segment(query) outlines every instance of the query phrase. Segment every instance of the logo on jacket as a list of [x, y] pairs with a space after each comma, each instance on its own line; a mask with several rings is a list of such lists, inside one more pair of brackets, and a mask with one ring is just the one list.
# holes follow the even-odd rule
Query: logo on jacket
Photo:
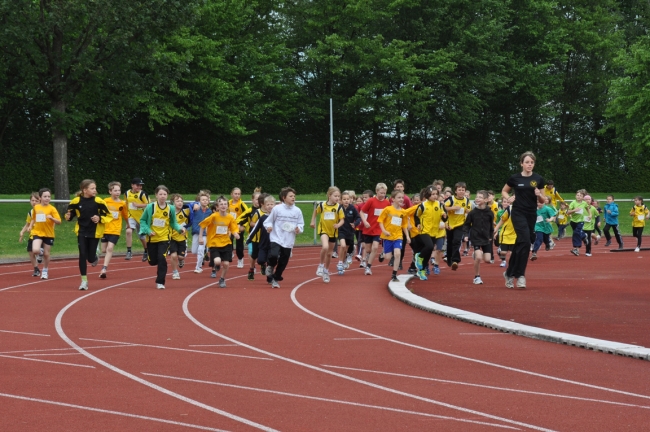
[[530, 182], [530, 186], [533, 187], [537, 187], [537, 182], [534, 180], [533, 180]]

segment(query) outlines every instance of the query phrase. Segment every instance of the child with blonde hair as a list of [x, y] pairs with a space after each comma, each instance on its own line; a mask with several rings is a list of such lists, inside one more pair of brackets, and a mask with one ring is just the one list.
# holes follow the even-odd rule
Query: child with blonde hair
[[328, 283], [330, 280], [329, 267], [332, 255], [338, 236], [338, 229], [345, 223], [345, 217], [342, 206], [339, 203], [341, 196], [339, 188], [335, 186], [331, 186], [327, 192], [327, 200], [318, 204], [315, 208], [312, 215], [310, 226], [316, 229], [316, 216], [321, 214], [318, 225], [318, 235], [321, 241], [320, 262], [315, 275], [323, 277], [323, 282]]

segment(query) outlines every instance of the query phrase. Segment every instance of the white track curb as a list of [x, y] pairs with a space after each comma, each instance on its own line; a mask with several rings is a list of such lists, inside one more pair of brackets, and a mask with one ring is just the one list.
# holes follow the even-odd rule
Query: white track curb
[[411, 306], [430, 312], [462, 321], [508, 333], [546, 341], [575, 346], [595, 351], [646, 360], [650, 360], [650, 349], [640, 346], [592, 338], [554, 331], [489, 317], [436, 303], [416, 295], [406, 288], [406, 284], [414, 275], [398, 275], [399, 282], [389, 282], [388, 288], [393, 296]]

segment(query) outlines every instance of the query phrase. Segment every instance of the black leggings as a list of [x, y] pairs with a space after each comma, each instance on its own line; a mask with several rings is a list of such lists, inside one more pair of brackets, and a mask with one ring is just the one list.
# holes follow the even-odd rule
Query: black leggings
[[534, 230], [537, 216], [536, 211], [526, 212], [516, 208], [512, 208], [511, 213], [511, 220], [517, 236], [515, 244], [510, 257], [508, 267], [506, 271], [506, 276], [518, 278], [525, 275], [527, 265], [532, 241], [536, 237]]
[[619, 246], [622, 246], [623, 242], [618, 229], [618, 225], [611, 225], [606, 223], [604, 229], [604, 234], [607, 242], [611, 242], [610, 228], [613, 229], [614, 235]]
[[419, 239], [421, 246], [419, 253], [422, 260], [423, 266], [427, 266], [433, 253], [434, 245], [432, 238], [427, 234], [421, 234], [416, 237]]
[[594, 230], [584, 230], [584, 232], [586, 235], [585, 245], [586, 247], [586, 253], [590, 254], [591, 253], [592, 243], [592, 235], [594, 232]]
[[460, 248], [462, 244], [463, 238], [463, 225], [449, 230], [447, 230], [447, 263], [450, 267], [454, 263], [461, 263], [461, 257]]
[[644, 228], [645, 227], [633, 227], [633, 237], [637, 238], [637, 247], [639, 247], [640, 249], [642, 242], [642, 236]]
[[170, 242], [168, 241], [161, 242], [147, 242], [148, 262], [150, 266], [157, 266], [157, 274], [156, 283], [164, 285], [165, 283], [165, 278], [167, 271], [167, 262], [166, 257], [168, 253]]
[[277, 281], [283, 281], [282, 274], [286, 267], [290, 258], [292, 249], [281, 247], [278, 243], [271, 242], [268, 255], [268, 265], [274, 267], [274, 271], [273, 278]]
[[96, 252], [98, 244], [100, 240], [99, 238], [78, 236], [79, 263], [79, 267], [81, 276], [87, 276], [87, 262], [93, 263], [97, 259]]

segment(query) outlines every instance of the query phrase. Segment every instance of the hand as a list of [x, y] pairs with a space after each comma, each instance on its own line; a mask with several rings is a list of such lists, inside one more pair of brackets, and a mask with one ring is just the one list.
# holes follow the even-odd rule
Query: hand
[[310, 225], [311, 228], [315, 228], [315, 223], [313, 222], [311, 222]]
[[370, 228], [370, 226], [371, 226], [369, 222], [366, 221], [363, 223], [365, 228]]
[[101, 218], [97, 215], [95, 215], [91, 217], [91, 221], [94, 223], [98, 223], [100, 219]]
[[611, 210], [607, 210], [607, 213], [610, 214], [611, 214]]
[[185, 234], [186, 233], [186, 229], [183, 227], [181, 227], [181, 231], [180, 232], [181, 234]]
[[200, 236], [199, 239], [199, 245], [203, 245], [205, 241], [204, 242], [204, 238]]
[[21, 233], [19, 238], [19, 242], [21, 243], [23, 242], [23, 238], [24, 234], [22, 233]]
[[300, 228], [298, 227], [297, 226], [294, 230], [294, 231], [296, 234], [300, 234]]
[[385, 235], [385, 236], [390, 237], [391, 234], [388, 232], [384, 230], [384, 231], [381, 232]]
[[239, 233], [233, 233], [234, 238], [236, 239], [240, 239], [240, 237]]
[[273, 229], [272, 227], [269, 227], [266, 229], [268, 233], [271, 233]]
[[407, 244], [411, 244], [411, 238], [409, 237], [408, 236], [406, 240]]
[[534, 191], [535, 191], [535, 195], [539, 197], [541, 194], [541, 193], [540, 189], [535, 188]]
[[468, 237], [465, 237], [464, 240], [466, 242], [469, 240]]

